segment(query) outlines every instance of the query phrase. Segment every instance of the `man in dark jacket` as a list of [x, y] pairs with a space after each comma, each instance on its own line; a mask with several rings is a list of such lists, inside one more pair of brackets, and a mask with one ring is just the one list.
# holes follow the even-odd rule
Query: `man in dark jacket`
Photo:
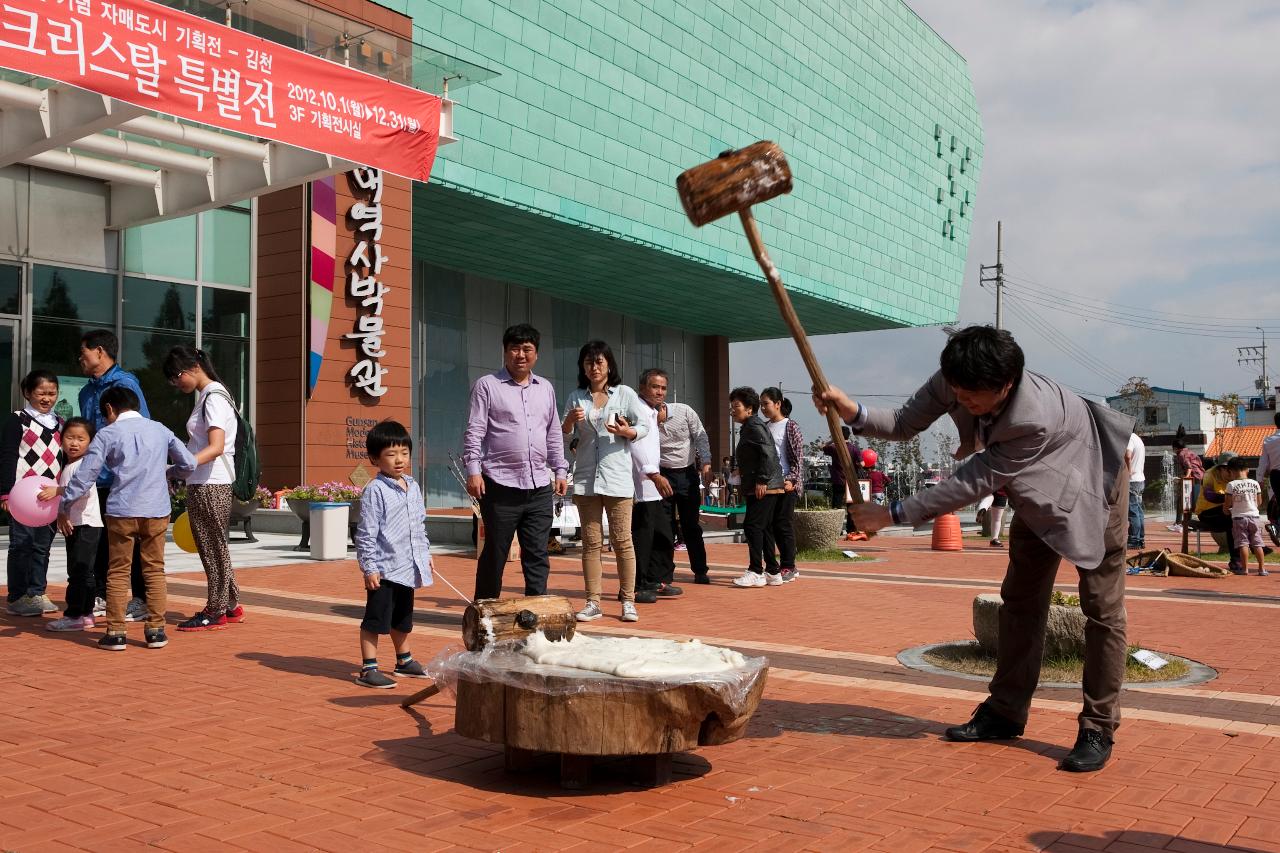
[[737, 456], [746, 510], [743, 526], [749, 549], [749, 567], [733, 584], [743, 587], [757, 587], [783, 584], [780, 573], [776, 566], [766, 577], [763, 561], [765, 531], [771, 527], [784, 489], [783, 475], [774, 443], [763, 422], [757, 416], [759, 396], [751, 387], [739, 387], [730, 392], [730, 415], [740, 426]]

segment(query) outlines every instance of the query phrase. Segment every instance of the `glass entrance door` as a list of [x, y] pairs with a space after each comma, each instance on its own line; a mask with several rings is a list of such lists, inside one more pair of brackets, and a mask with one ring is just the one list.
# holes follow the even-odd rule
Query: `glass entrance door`
[[18, 409], [19, 364], [18, 345], [20, 340], [18, 320], [0, 319], [0, 405], [7, 406], [6, 413]]

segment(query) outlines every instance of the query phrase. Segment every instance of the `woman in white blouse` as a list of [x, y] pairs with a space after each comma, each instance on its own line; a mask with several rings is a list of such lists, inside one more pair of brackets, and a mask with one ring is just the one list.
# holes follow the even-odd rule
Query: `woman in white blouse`
[[234, 459], [238, 420], [232, 397], [220, 381], [205, 352], [185, 346], [174, 346], [168, 354], [163, 367], [166, 379], [182, 393], [196, 393], [192, 414], [187, 422], [188, 446], [199, 466], [188, 479], [186, 504], [192, 532], [208, 580], [208, 598], [204, 609], [177, 626], [180, 631], [217, 630], [244, 620], [226, 537], [233, 499], [232, 484], [235, 479]]
[[566, 435], [576, 432], [577, 442], [573, 480], [573, 500], [579, 510], [582, 528], [583, 568], [588, 604], [576, 614], [577, 621], [591, 621], [601, 617], [601, 555], [603, 540], [602, 516], [607, 514], [611, 542], [618, 568], [623, 621], [639, 621], [634, 602], [636, 564], [631, 534], [631, 510], [635, 498], [630, 443], [648, 433], [640, 398], [634, 390], [622, 383], [613, 351], [604, 341], [594, 340], [582, 346], [579, 356], [578, 388], [567, 399], [563, 430]]

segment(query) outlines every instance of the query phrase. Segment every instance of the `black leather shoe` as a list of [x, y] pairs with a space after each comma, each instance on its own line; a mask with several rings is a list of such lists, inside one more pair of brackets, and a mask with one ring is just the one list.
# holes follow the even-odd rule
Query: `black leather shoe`
[[964, 742], [1011, 739], [1023, 735], [1024, 727], [1000, 715], [992, 710], [984, 703], [979, 705], [970, 721], [964, 725], [951, 727], [945, 730], [945, 738], [951, 741]]
[[706, 585], [711, 583], [708, 573], [694, 574], [694, 583], [700, 585]]
[[1113, 741], [1101, 732], [1094, 729], [1081, 729], [1072, 751], [1061, 762], [1061, 769], [1073, 772], [1092, 772], [1102, 769], [1112, 754]]
[[682, 589], [676, 586], [669, 584], [660, 584], [656, 592], [659, 597], [675, 597], [682, 594]]
[[636, 603], [656, 603], [658, 596], [657, 591], [652, 589], [640, 589], [635, 592], [634, 599]]

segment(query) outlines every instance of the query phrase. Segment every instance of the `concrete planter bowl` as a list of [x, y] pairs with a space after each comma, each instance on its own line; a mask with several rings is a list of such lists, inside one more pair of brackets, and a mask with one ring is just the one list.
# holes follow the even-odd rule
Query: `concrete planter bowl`
[[[1083, 655], [1086, 618], [1078, 606], [1051, 605], [1048, 616], [1044, 650], [1045, 657], [1062, 657], [1074, 655]], [[983, 594], [975, 597], [973, 603], [973, 628], [975, 637], [982, 650], [992, 655], [996, 655], [999, 630], [999, 611], [1003, 601], [998, 594]]]
[[834, 548], [837, 544], [842, 531], [845, 514], [843, 509], [813, 510], [796, 509], [793, 516], [793, 523], [797, 550], [812, 550]]

